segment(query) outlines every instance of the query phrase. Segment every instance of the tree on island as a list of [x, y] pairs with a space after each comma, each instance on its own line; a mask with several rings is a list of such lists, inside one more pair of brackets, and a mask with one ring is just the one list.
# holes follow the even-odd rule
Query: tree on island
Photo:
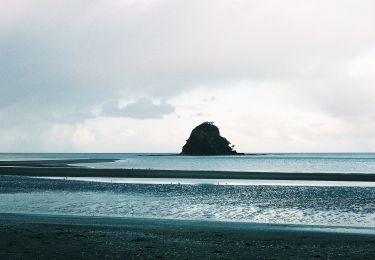
[[242, 153], [238, 153], [233, 149], [235, 145], [231, 145], [229, 141], [225, 138], [220, 135], [219, 127], [215, 126], [213, 122], [204, 122], [193, 129], [188, 140], [186, 142], [182, 149], [182, 155], [238, 155]]

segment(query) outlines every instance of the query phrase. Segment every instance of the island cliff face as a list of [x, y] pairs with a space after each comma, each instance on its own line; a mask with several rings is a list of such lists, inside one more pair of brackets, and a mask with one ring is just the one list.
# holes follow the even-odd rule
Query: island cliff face
[[242, 154], [236, 152], [230, 144], [228, 140], [220, 135], [219, 128], [212, 123], [214, 122], [204, 122], [193, 129], [188, 140], [186, 142], [182, 149], [182, 155], [237, 155]]

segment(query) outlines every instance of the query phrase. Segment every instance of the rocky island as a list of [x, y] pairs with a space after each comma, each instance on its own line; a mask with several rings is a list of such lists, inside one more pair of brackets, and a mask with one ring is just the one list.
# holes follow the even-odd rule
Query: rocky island
[[184, 155], [243, 155], [243, 153], [238, 153], [233, 149], [234, 147], [228, 140], [220, 135], [219, 127], [215, 126], [213, 122], [204, 122], [193, 129], [188, 140], [187, 140], [185, 145], [183, 146], [181, 154]]

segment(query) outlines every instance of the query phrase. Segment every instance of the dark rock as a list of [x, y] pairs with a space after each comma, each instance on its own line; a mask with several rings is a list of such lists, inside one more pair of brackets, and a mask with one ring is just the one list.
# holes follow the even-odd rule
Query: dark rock
[[189, 138], [184, 146], [183, 146], [181, 154], [186, 155], [237, 155], [241, 154], [233, 150], [234, 145], [230, 145], [230, 142], [225, 138], [221, 136], [218, 127], [212, 122], [204, 122], [193, 129], [191, 133]]

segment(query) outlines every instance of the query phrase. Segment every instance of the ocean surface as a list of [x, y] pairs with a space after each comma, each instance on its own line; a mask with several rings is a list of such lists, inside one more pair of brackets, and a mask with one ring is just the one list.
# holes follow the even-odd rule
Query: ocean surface
[[[373, 184], [324, 182], [296, 181], [253, 181], [243, 182], [215, 180], [140, 180], [132, 179], [115, 181], [109, 178], [57, 178], [53, 179], [10, 176], [0, 176], [0, 213], [19, 213], [125, 217], [227, 221], [277, 224], [322, 225], [327, 227], [354, 228], [365, 229], [375, 233], [375, 188]], [[281, 172], [314, 172], [375, 173], [375, 153], [333, 153], [331, 154], [266, 154], [259, 155], [202, 157], [141, 154], [0, 154], [0, 160], [31, 160], [54, 159], [95, 158], [114, 158], [120, 160], [112, 163], [96, 163], [84, 165], [88, 167], [107, 168], [173, 169], [188, 170], [207, 170]]]
[[220, 185], [142, 184], [110, 183], [67, 180], [43, 179], [12, 176], [0, 176], [0, 213], [22, 213], [97, 216], [178, 219], [186, 219], [281, 224], [318, 225], [341, 227], [356, 227], [373, 229], [375, 234], [375, 187], [295, 186], [263, 185]]
[[325, 173], [375, 173], [375, 153], [277, 153], [261, 154], [238, 156], [180, 156], [161, 154], [138, 154], [116, 153], [68, 153], [66, 154], [0, 154], [0, 160], [30, 160], [53, 159], [103, 158], [120, 159], [115, 162], [80, 164], [82, 166], [98, 168], [117, 168], [140, 169], [157, 169], [180, 170], [208, 170], [231, 171], [264, 172], [297, 172], [302, 173], [307, 172], [312, 173], [316, 172]]

